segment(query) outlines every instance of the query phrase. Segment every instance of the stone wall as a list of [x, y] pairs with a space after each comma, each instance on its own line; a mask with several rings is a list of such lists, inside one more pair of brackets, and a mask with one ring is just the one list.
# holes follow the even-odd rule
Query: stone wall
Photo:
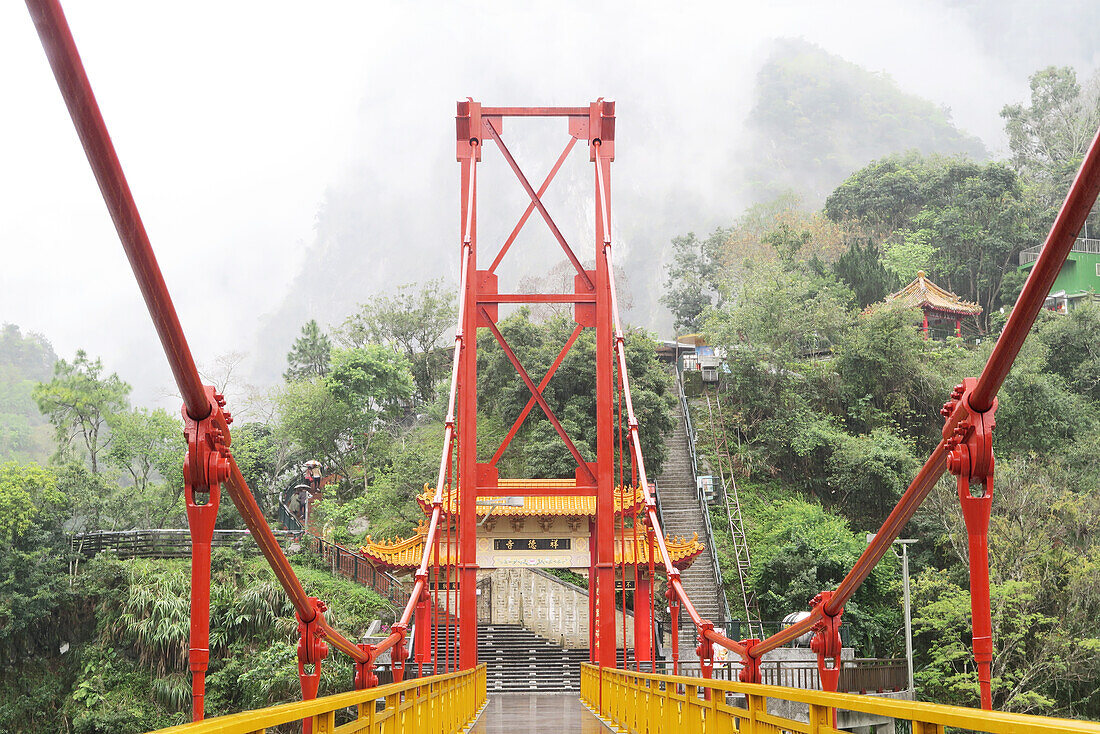
[[[589, 643], [588, 608], [589, 598], [586, 590], [537, 569], [519, 568], [500, 568], [480, 573], [479, 577], [489, 579], [488, 590], [492, 624], [520, 624], [531, 631], [566, 648], [587, 648]], [[620, 648], [623, 642], [623, 615], [621, 611], [616, 613], [616, 641]], [[627, 647], [633, 647], [633, 615], [626, 614]], [[480, 582], [479, 588], [486, 589]]]

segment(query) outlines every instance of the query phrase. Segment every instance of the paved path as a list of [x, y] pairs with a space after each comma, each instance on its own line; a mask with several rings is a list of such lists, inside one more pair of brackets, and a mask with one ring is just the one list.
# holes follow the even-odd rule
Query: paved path
[[562, 734], [575, 732], [581, 734], [606, 734], [609, 730], [594, 716], [584, 708], [575, 694], [508, 694], [490, 696], [486, 708], [470, 731], [471, 734]]

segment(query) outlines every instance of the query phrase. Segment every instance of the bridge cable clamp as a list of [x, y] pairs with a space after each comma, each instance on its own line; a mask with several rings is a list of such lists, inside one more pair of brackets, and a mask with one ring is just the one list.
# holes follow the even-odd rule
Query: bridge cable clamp
[[957, 479], [957, 489], [968, 538], [972, 616], [972, 649], [977, 664], [982, 708], [987, 710], [992, 708], [991, 681], [992, 644], [988, 556], [988, 536], [994, 485], [995, 460], [992, 445], [992, 439], [998, 402], [995, 398], [987, 411], [973, 409], [970, 400], [978, 379], [967, 378], [956, 386], [941, 412], [945, 419], [943, 437], [948, 447], [947, 468]]
[[821, 690], [834, 692], [838, 690], [841, 667], [842, 642], [840, 631], [842, 624], [843, 608], [834, 615], [826, 613], [826, 607], [835, 592], [823, 591], [815, 596], [810, 602], [811, 607], [820, 611], [822, 616], [812, 628], [814, 635], [811, 640], [810, 649], [817, 654], [818, 668]]

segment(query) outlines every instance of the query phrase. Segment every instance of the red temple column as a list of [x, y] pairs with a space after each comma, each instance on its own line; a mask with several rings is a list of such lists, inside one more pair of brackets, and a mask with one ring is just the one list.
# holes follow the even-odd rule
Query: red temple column
[[588, 623], [590, 662], [597, 663], [595, 614], [597, 589], [596, 582], [596, 550], [597, 544], [596, 523], [594, 518], [589, 520], [589, 547], [590, 555], [588, 603], [589, 609]]
[[651, 642], [652, 614], [652, 585], [650, 577], [645, 574], [639, 574], [634, 595], [634, 656], [639, 670], [651, 670], [652, 653]]

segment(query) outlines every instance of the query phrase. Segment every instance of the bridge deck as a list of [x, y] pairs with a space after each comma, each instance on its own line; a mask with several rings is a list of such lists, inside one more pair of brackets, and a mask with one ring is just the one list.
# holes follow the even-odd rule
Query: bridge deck
[[511, 694], [490, 696], [486, 708], [470, 730], [470, 734], [515, 734], [520, 731], [526, 734], [562, 734], [566, 732], [576, 732], [580, 734], [603, 734], [610, 730], [582, 705], [577, 695], [571, 693], [549, 694]]

